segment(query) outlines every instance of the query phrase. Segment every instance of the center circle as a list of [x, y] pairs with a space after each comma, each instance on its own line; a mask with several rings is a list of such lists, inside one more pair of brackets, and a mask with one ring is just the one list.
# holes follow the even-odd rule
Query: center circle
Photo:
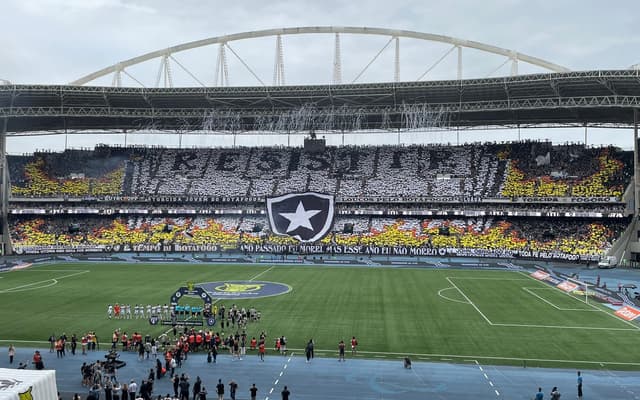
[[229, 280], [227, 281], [221, 281], [198, 283], [197, 285], [206, 291], [212, 298], [223, 299], [251, 299], [274, 296], [288, 293], [292, 290], [291, 286], [282, 283], [262, 281], [236, 280]]

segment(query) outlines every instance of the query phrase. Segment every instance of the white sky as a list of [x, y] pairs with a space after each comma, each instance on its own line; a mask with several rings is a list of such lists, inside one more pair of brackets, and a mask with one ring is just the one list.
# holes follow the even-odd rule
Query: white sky
[[[366, 26], [410, 30], [439, 34], [487, 43], [541, 58], [577, 70], [602, 69], [623, 69], [640, 62], [640, 30], [638, 26], [640, 1], [607, 2], [592, 0], [454, 0], [442, 1], [414, 0], [378, 1], [294, 0], [286, 1], [242, 0], [238, 1], [198, 0], [3, 0], [0, 9], [0, 31], [2, 35], [2, 56], [0, 60], [0, 78], [16, 83], [63, 84], [119, 61], [173, 45], [209, 37], [262, 29], [302, 26]], [[333, 37], [329, 35], [283, 37], [286, 83], [329, 83], [332, 75]], [[447, 45], [401, 39], [401, 80], [415, 80], [449, 49]], [[385, 44], [388, 38], [342, 36], [343, 82], [350, 82]], [[272, 81], [275, 46], [274, 37], [230, 43], [234, 49], [268, 85]], [[208, 86], [213, 84], [217, 47], [208, 47], [199, 50], [175, 54], [176, 58]], [[464, 77], [484, 77], [501, 65], [505, 59], [464, 50]], [[393, 47], [389, 46], [357, 82], [393, 80]], [[613, 143], [629, 149], [631, 145], [631, 131], [590, 129], [589, 144]], [[521, 137], [552, 138], [557, 141], [583, 141], [584, 130], [522, 130]], [[259, 84], [232, 54], [227, 53], [231, 85], [255, 85]], [[150, 87], [155, 84], [159, 59], [129, 70], [131, 74]], [[455, 51], [429, 74], [427, 79], [444, 79], [455, 78]], [[462, 133], [459, 141], [517, 139], [517, 132], [497, 131], [481, 137], [478, 132]], [[24, 152], [35, 142], [41, 147], [62, 145], [46, 144], [49, 140], [26, 141], [14, 140], [9, 143], [10, 152]], [[176, 85], [198, 85], [174, 63], [172, 69]], [[67, 145], [75, 147], [87, 145], [81, 136], [67, 137]], [[538, 72], [542, 70], [521, 64], [520, 72]], [[492, 76], [507, 75], [510, 67], [506, 64]], [[94, 84], [111, 84], [110, 76]], [[123, 78], [124, 85], [138, 86], [133, 81]], [[449, 135], [443, 140], [455, 142], [457, 137]], [[442, 134], [429, 134], [434, 141]], [[128, 138], [130, 144], [138, 139]]]

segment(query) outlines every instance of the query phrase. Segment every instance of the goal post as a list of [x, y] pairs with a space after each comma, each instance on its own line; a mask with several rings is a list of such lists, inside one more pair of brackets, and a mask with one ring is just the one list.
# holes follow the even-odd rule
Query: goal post
[[580, 279], [568, 278], [566, 280], [577, 285], [578, 285], [579, 288], [583, 288], [585, 296], [585, 303], [588, 304], [588, 291], [589, 287], [595, 287], [596, 285], [594, 284], [579, 280]]

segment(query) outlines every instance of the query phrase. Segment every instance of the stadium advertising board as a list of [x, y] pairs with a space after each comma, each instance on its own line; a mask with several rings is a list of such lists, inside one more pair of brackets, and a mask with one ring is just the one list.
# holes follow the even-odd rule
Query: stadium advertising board
[[557, 285], [558, 288], [566, 292], [571, 292], [578, 288], [578, 285], [568, 281], [563, 281]]
[[[391, 209], [379, 204], [370, 206], [366, 213], [382, 216], [456, 216], [478, 217], [487, 215], [515, 217], [519, 216], [534, 217], [598, 218], [624, 218], [625, 214], [621, 212], [581, 211], [548, 211], [542, 207], [527, 209], [515, 209], [509, 210], [493, 209], [489, 210], [481, 209], [447, 209], [425, 206], [425, 209], [411, 210]], [[222, 215], [226, 214], [239, 215], [249, 215], [264, 214], [264, 210], [246, 206], [241, 209], [231, 207], [227, 208], [222, 207], [218, 208], [208, 207], [197, 208], [196, 204], [190, 206], [194, 208], [181, 207], [177, 208], [153, 206], [149, 208], [133, 207], [108, 208], [103, 206], [99, 208], [75, 207], [71, 206], [60, 208], [23, 208], [10, 210], [11, 215], [55, 215], [78, 214], [111, 215], [148, 215], [152, 214], [189, 215]], [[339, 215], [361, 215], [365, 214], [362, 209], [341, 209]]]
[[538, 270], [534, 272], [530, 274], [530, 275], [536, 279], [541, 280], [545, 280], [548, 276], [549, 278], [549, 273], [539, 270]]
[[615, 312], [616, 315], [625, 320], [630, 321], [634, 320], [640, 316], [640, 310], [630, 306], [623, 306]]
[[620, 202], [620, 198], [612, 196], [610, 197], [519, 197], [513, 198], [513, 202], [520, 203], [569, 203], [573, 204], [594, 203], [613, 203]]

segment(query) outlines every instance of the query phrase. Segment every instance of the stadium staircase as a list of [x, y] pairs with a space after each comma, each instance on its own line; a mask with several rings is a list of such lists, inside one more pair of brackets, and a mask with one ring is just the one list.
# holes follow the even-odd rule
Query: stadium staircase
[[609, 256], [614, 256], [618, 259], [618, 264], [622, 266], [626, 266], [631, 256], [630, 251], [639, 252], [640, 248], [640, 243], [635, 239], [636, 229], [638, 225], [638, 218], [636, 215], [629, 225], [617, 240], [613, 244], [607, 253], [603, 255], [603, 258]]
[[125, 171], [122, 188], [122, 193], [125, 194], [131, 194], [132, 192], [133, 180], [133, 173], [134, 167], [132, 162], [130, 161], [126, 161], [125, 164]]
[[[620, 236], [612, 245], [608, 252], [602, 257], [615, 256], [618, 261], [618, 265], [624, 266], [628, 265], [629, 260], [631, 257], [631, 251], [638, 252], [640, 247], [640, 244], [636, 238], [636, 233], [639, 222], [638, 216], [634, 216], [629, 225]], [[634, 184], [633, 182], [628, 185], [622, 197], [622, 201], [628, 205], [627, 208], [633, 208]]]
[[500, 192], [501, 188], [504, 183], [504, 178], [506, 178], [506, 170], [507, 162], [503, 160], [499, 160], [496, 173], [496, 177], [503, 177], [502, 181], [501, 179], [496, 179], [492, 187], [488, 188], [485, 194], [488, 197], [496, 197]]
[[251, 194], [253, 190], [254, 185], [254, 181], [253, 179], [249, 179], [249, 184], [247, 186], [247, 193], [244, 194], [247, 195], [247, 196]]

